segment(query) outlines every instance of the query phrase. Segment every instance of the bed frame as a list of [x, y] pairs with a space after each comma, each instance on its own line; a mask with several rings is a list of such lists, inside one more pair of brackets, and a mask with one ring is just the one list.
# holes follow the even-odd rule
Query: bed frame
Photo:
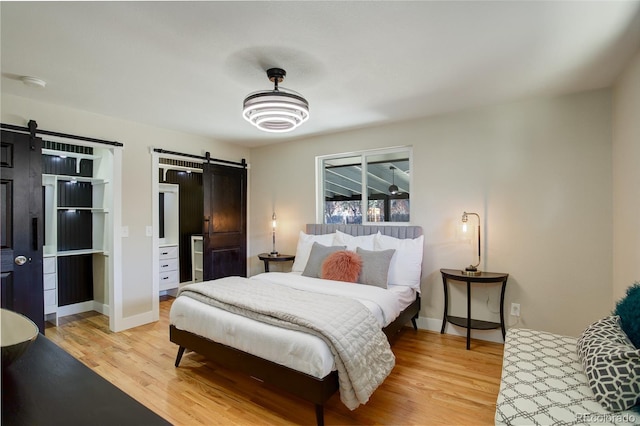
[[[324, 425], [324, 404], [339, 388], [337, 371], [332, 372], [323, 378], [317, 378], [290, 368], [213, 341], [187, 331], [180, 330], [170, 324], [170, 341], [179, 345], [175, 366], [179, 366], [182, 356], [187, 348], [200, 354], [227, 368], [240, 371], [264, 382], [298, 396], [315, 404], [316, 420], [319, 426]], [[308, 224], [305, 233], [317, 235], [331, 233], [337, 230], [355, 236], [375, 234], [379, 231], [382, 234], [404, 239], [418, 237], [423, 234], [420, 226], [380, 226], [352, 225]], [[409, 320], [417, 331], [416, 321], [420, 310], [420, 298], [418, 294], [416, 299], [400, 314], [396, 320], [382, 329], [392, 345], [400, 330]]]

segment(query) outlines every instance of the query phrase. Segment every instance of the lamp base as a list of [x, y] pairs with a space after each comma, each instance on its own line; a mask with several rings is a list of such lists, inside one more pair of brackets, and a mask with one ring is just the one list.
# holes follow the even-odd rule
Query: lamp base
[[277, 251], [273, 251], [268, 254], [272, 257], [277, 257], [279, 253]]
[[482, 274], [482, 272], [478, 270], [475, 266], [469, 266], [465, 268], [464, 273], [469, 276], [478, 276]]

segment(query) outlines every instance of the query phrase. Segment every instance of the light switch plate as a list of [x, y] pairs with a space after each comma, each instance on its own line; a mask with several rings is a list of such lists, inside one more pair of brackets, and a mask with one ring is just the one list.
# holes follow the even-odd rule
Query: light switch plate
[[146, 226], [145, 232], [147, 237], [152, 237], [153, 235], [153, 227], [151, 226]]
[[121, 231], [121, 237], [129, 237], [129, 227], [127, 226], [122, 226]]

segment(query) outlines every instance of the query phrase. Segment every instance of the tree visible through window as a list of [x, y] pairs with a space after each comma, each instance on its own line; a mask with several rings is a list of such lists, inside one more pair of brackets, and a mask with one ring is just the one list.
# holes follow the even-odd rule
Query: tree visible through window
[[399, 149], [368, 151], [363, 153], [323, 157], [318, 159], [322, 175], [320, 179], [322, 184], [322, 198], [319, 202], [322, 209], [323, 222], [337, 224], [356, 224], [382, 222], [410, 222], [410, 180], [411, 148], [401, 148]]

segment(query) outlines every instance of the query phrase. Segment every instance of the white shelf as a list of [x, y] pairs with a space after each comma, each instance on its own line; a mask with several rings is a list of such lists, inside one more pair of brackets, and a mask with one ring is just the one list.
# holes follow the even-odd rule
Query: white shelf
[[102, 208], [84, 207], [61, 206], [60, 205], [59, 207], [58, 205], [57, 210], [73, 210], [90, 211], [93, 213], [109, 213], [109, 210], [107, 209]]
[[103, 250], [95, 249], [81, 249], [79, 250], [57, 251], [56, 254], [58, 256], [72, 256], [76, 255], [93, 254], [100, 254], [105, 252]]
[[[71, 175], [61, 175], [43, 174], [43, 184], [54, 184], [55, 181], [66, 181], [70, 182], [74, 180], [77, 182], [88, 182], [94, 185], [99, 185], [108, 184], [109, 180], [104, 179], [87, 177]], [[48, 183], [50, 182], [45, 182], [45, 179], [53, 180], [54, 182]]]

